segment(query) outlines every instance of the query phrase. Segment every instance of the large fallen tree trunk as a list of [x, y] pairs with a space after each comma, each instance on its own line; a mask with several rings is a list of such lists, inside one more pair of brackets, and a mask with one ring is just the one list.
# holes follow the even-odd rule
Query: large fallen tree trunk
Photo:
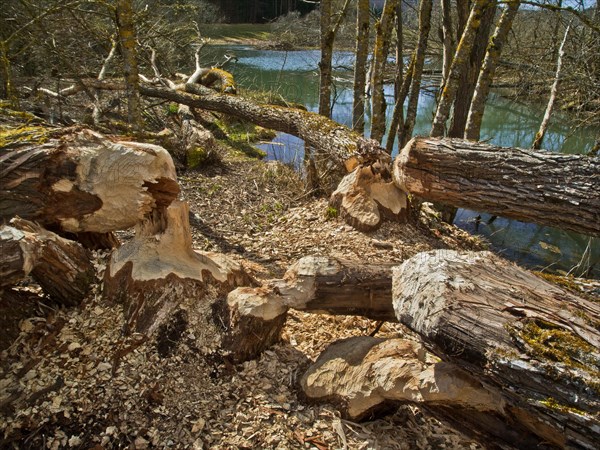
[[[547, 442], [562, 447], [595, 449], [600, 439], [600, 391], [598, 383], [600, 372], [600, 305], [575, 296], [487, 252], [467, 253], [443, 250], [418, 254], [394, 270], [393, 283], [394, 308], [399, 320], [432, 344], [434, 353], [458, 365], [486, 384], [501, 390], [505, 403], [501, 412], [506, 421], [512, 421]], [[461, 425], [477, 422], [477, 418], [447, 408], [445, 416]], [[502, 431], [490, 427], [487, 432], [502, 438]]]
[[175, 170], [171, 157], [163, 148], [155, 145], [130, 142], [113, 142], [97, 133], [85, 129], [68, 133], [57, 139], [51, 139], [44, 144], [0, 151], [0, 220], [9, 220], [16, 216], [37, 222], [48, 228], [61, 232], [78, 233], [106, 233], [132, 227], [154, 209], [167, 207], [179, 193]]
[[490, 213], [523, 221], [552, 226], [600, 237], [600, 159], [583, 155], [570, 155], [511, 148], [504, 148], [457, 139], [414, 138], [404, 148], [394, 162], [394, 180], [402, 190], [427, 200]]
[[157, 211], [136, 227], [136, 237], [113, 252], [104, 280], [104, 295], [107, 300], [123, 304], [125, 313], [125, 334], [141, 333], [155, 340], [160, 355], [165, 357], [174, 350], [180, 340], [192, 334], [194, 338], [194, 345], [206, 353], [216, 353], [237, 362], [254, 357], [262, 350], [277, 341], [285, 319], [285, 314], [266, 315], [241, 302], [234, 308], [227, 308], [224, 296], [235, 287], [254, 283], [239, 263], [219, 254], [197, 252], [193, 250], [189, 221], [189, 209], [186, 203], [175, 201], [163, 212]]
[[79, 304], [86, 296], [95, 280], [95, 270], [90, 260], [88, 253], [81, 245], [76, 242], [65, 239], [31, 222], [19, 218], [11, 220], [10, 226], [0, 226], [0, 288], [10, 286], [30, 275], [38, 282], [44, 292], [59, 304], [70, 306]]
[[[192, 83], [180, 84], [172, 88], [156, 86], [145, 83], [140, 85], [140, 93], [146, 96], [165, 99], [194, 108], [199, 108], [226, 114], [246, 120], [266, 128], [294, 135], [304, 140], [307, 145], [326, 155], [333, 161], [345, 167], [349, 173], [359, 165], [379, 161], [390, 162], [390, 157], [377, 141], [364, 138], [363, 136], [332, 120], [318, 114], [299, 109], [256, 103], [239, 96], [218, 93], [201, 85]], [[124, 84], [116, 82], [100, 82], [96, 80], [89, 80], [88, 84], [96, 89], [124, 90]]]
[[393, 310], [391, 293], [393, 264], [364, 265], [328, 257], [307, 256], [301, 259], [291, 266], [281, 280], [271, 280], [260, 288], [242, 287], [230, 292], [227, 299], [231, 306], [242, 300], [258, 305], [265, 311], [284, 311], [288, 308], [310, 312], [349, 315], [360, 315], [376, 320], [397, 321]]

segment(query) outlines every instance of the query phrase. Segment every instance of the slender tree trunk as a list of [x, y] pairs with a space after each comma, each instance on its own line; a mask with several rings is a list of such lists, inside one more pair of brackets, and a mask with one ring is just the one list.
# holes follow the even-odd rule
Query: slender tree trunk
[[459, 44], [441, 93], [431, 132], [429, 133], [433, 137], [439, 137], [444, 135], [446, 124], [459, 87], [461, 77], [467, 67], [477, 32], [480, 26], [483, 14], [491, 3], [491, 0], [476, 0], [471, 12], [463, 34]]
[[366, 75], [368, 55], [369, 33], [369, 0], [357, 0], [357, 30], [356, 55], [354, 73], [354, 87], [353, 110], [352, 122], [354, 130], [360, 133], [364, 133], [364, 108], [366, 81]]
[[[409, 85], [407, 82], [404, 90], [405, 85], [404, 70], [403, 43], [402, 2], [399, 2], [396, 11], [396, 36], [397, 40], [396, 55], [396, 72], [394, 88], [395, 98], [395, 103], [386, 143], [386, 149], [388, 153], [392, 153], [395, 140], [399, 127], [403, 126], [404, 118], [404, 103], [408, 90]], [[406, 79], [410, 78], [407, 75]]]
[[495, 73], [502, 49], [506, 41], [514, 19], [520, 6], [520, 0], [511, 0], [505, 8], [499, 21], [494, 34], [488, 46], [483, 64], [481, 68], [467, 118], [467, 122], [464, 137], [470, 140], [479, 140], [482, 120], [486, 102]]
[[564, 49], [570, 28], [570, 23], [566, 29], [559, 50], [558, 54], [556, 72], [549, 99], [542, 122], [532, 145], [532, 149], [540, 149], [543, 140], [547, 130], [557, 94], [562, 70], [562, 62], [564, 55]]
[[413, 58], [414, 58], [414, 65], [412, 75], [411, 85], [406, 118], [400, 140], [400, 146], [404, 146], [411, 138], [415, 122], [422, 75], [424, 65], [425, 55], [431, 24], [432, 0], [421, 0], [419, 8], [419, 35]]
[[318, 113], [329, 118], [331, 114], [331, 94], [332, 72], [332, 60], [334, 39], [334, 35], [331, 24], [331, 18], [332, 0], [321, 0], [320, 5], [320, 23], [321, 37], [320, 44], [321, 56], [319, 64], [320, 75], [319, 96], [319, 106]]
[[481, 19], [470, 54], [466, 68], [462, 74], [454, 104], [451, 123], [448, 132], [448, 137], [463, 137], [469, 109], [471, 103], [479, 73], [485, 56], [486, 50], [494, 20], [497, 7], [495, 1], [492, 1], [484, 12]]
[[141, 104], [139, 92], [139, 78], [136, 47], [136, 35], [134, 21], [134, 14], [132, 0], [117, 0], [116, 9], [116, 18], [123, 62], [124, 76], [127, 87], [128, 111], [128, 120], [130, 125], [134, 130], [138, 130], [142, 127]]
[[0, 41], [0, 61], [2, 78], [4, 95], [13, 107], [18, 107], [18, 99], [15, 92], [12, 82], [12, 70], [10, 60], [8, 56], [8, 51], [9, 44], [4, 41]]
[[442, 84], [443, 86], [443, 82], [448, 76], [453, 56], [455, 52], [456, 42], [453, 30], [452, 17], [451, 0], [441, 0], [442, 22], [443, 52]]
[[384, 80], [384, 75], [389, 49], [392, 27], [394, 22], [395, 10], [400, 0], [386, 0], [380, 20], [376, 26], [376, 37], [373, 60], [374, 60], [374, 68], [372, 77], [373, 81], [372, 111], [371, 138], [376, 140], [381, 141], [385, 132], [386, 124], [386, 105], [383, 88]]

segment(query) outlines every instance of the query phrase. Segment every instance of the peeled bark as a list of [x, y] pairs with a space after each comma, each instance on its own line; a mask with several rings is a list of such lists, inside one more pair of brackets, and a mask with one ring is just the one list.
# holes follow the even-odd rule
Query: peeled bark
[[[394, 309], [399, 320], [430, 343], [433, 352], [458, 365], [485, 384], [502, 392], [501, 415], [540, 440], [560, 447], [579, 448], [593, 448], [600, 439], [600, 421], [597, 416], [600, 400], [597, 384], [598, 368], [600, 364], [600, 333], [596, 326], [600, 321], [600, 307], [595, 303], [577, 297], [487, 252], [473, 253], [439, 250], [416, 255], [394, 270], [393, 281]], [[455, 421], [470, 420], [466, 417], [454, 416]], [[521, 446], [518, 441], [510, 444]]]
[[31, 222], [21, 219], [13, 219], [9, 226], [0, 227], [0, 287], [10, 286], [30, 275], [38, 282], [44, 292], [57, 303], [68, 306], [78, 305], [88, 294], [95, 279], [95, 270], [85, 249], [76, 242], [65, 239]]
[[482, 120], [486, 102], [503, 47], [506, 41], [514, 19], [520, 6], [520, 0], [512, 0], [506, 6], [498, 23], [493, 36], [487, 48], [485, 57], [478, 77], [477, 82], [469, 110], [466, 127], [464, 133], [465, 139], [474, 140], [479, 140]]
[[406, 194], [395, 186], [393, 182], [380, 173], [375, 172], [372, 166], [358, 167], [351, 173], [345, 176], [331, 196], [330, 204], [337, 209], [339, 214], [348, 224], [361, 231], [373, 231], [380, 226], [384, 218], [397, 221], [406, 221], [408, 214], [408, 202]]
[[529, 222], [556, 227], [594, 236], [600, 236], [600, 160], [582, 155], [568, 155], [548, 152], [499, 147], [456, 139], [414, 138], [401, 152], [394, 162], [394, 180], [398, 187], [404, 191], [429, 201], [438, 202]]
[[86, 129], [66, 134], [57, 139], [51, 139], [44, 144], [0, 152], [0, 219], [8, 220], [16, 216], [37, 222], [48, 228], [61, 232], [78, 233], [84, 232], [105, 233], [129, 228], [135, 225], [154, 209], [168, 206], [180, 192], [173, 163], [169, 153], [160, 146], [130, 142], [113, 142], [95, 132]]
[[301, 259], [291, 266], [282, 279], [269, 281], [264, 286], [257, 288], [242, 287], [230, 292], [227, 303], [234, 304], [242, 299], [250, 304], [259, 305], [264, 314], [275, 316], [282, 314], [289, 308], [310, 312], [347, 315], [360, 315], [376, 320], [396, 321], [392, 305], [391, 290], [391, 278], [392, 264], [359, 264], [334, 258], [314, 256], [308, 256]]

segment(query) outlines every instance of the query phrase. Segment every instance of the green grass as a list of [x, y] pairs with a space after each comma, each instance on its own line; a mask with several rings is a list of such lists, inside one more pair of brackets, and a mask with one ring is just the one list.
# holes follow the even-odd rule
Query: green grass
[[234, 40], [238, 41], [251, 40], [269, 40], [271, 37], [271, 28], [269, 24], [207, 24], [202, 26], [201, 30], [204, 36], [216, 40]]

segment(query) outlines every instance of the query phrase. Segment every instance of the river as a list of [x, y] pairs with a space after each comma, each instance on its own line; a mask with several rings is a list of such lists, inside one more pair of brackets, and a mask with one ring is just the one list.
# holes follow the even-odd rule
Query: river
[[[485, 237], [495, 251], [520, 264], [535, 269], [568, 272], [600, 279], [600, 239], [552, 228], [499, 217], [488, 225], [490, 215], [462, 209], [457, 214], [455, 225], [472, 233]], [[239, 60], [226, 68], [233, 73], [239, 86], [244, 89], [268, 90], [281, 95], [284, 99], [304, 104], [309, 111], [316, 111], [318, 107], [318, 50], [285, 51], [260, 50], [250, 46], [210, 46], [203, 56], [206, 65], [215, 64], [226, 53], [233, 53]], [[488, 101], [482, 124], [481, 139], [497, 145], [529, 148], [543, 116], [543, 107], [525, 105], [493, 93]], [[592, 147], [594, 138], [600, 134], [600, 127], [573, 128], [567, 118], [556, 115], [552, 120], [542, 147], [552, 151], [577, 154], [585, 153]], [[345, 125], [351, 125], [353, 53], [341, 51], [334, 54], [335, 84], [332, 118]], [[258, 146], [267, 152], [267, 158], [279, 160], [299, 166], [303, 156], [303, 140], [280, 132], [273, 141]], [[428, 135], [435, 107], [435, 81], [425, 78], [419, 101], [418, 112], [414, 135]], [[390, 116], [393, 103], [393, 85], [385, 85], [385, 93]], [[367, 109], [367, 128], [370, 114]], [[475, 221], [480, 214], [482, 221]]]

